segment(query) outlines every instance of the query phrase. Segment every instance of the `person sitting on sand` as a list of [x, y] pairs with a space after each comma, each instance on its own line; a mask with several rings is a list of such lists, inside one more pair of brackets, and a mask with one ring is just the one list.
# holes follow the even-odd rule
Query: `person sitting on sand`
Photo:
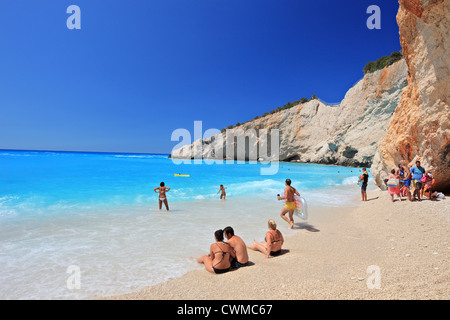
[[231, 246], [235, 253], [235, 257], [231, 262], [232, 268], [236, 268], [248, 266], [248, 260], [249, 260], [248, 256], [247, 247], [244, 242], [240, 237], [235, 235], [232, 227], [229, 226], [223, 229], [225, 238], [227, 239], [227, 243]]
[[170, 190], [170, 187], [165, 187], [165, 186], [164, 182], [160, 182], [160, 187], [154, 188], [154, 192], [159, 193], [159, 210], [161, 211], [163, 201], [165, 205], [167, 211], [169, 211], [169, 208], [167, 200], [166, 193], [167, 192]]
[[220, 185], [220, 188], [218, 192], [217, 191], [217, 195], [219, 192], [222, 192], [220, 196], [220, 200], [221, 199], [225, 200], [226, 196], [226, 194], [225, 189], [227, 188], [222, 185]]
[[248, 248], [252, 250], [259, 251], [265, 255], [265, 258], [269, 258], [269, 256], [276, 256], [280, 255], [282, 246], [284, 242], [284, 239], [281, 233], [277, 228], [276, 222], [271, 219], [268, 222], [268, 226], [269, 230], [265, 236], [265, 242], [257, 242], [253, 239], [254, 245], [248, 245]]
[[229, 271], [231, 266], [231, 261], [235, 256], [234, 250], [232, 248], [227, 242], [223, 242], [224, 238], [223, 230], [216, 230], [214, 234], [216, 243], [211, 244], [210, 249], [209, 255], [204, 255], [196, 260], [199, 264], [204, 264], [206, 270], [212, 273], [219, 274], [224, 273]]
[[363, 171], [362, 175], [358, 176], [361, 178], [358, 180], [358, 184], [361, 180], [362, 182], [361, 187], [361, 191], [362, 201], [367, 201], [367, 191], [366, 193], [368, 182], [368, 178], [369, 176], [366, 168], [362, 168]]
[[[294, 211], [296, 207], [294, 197], [295, 194], [299, 196], [301, 195], [299, 193], [295, 188], [291, 187], [291, 181], [290, 179], [286, 179], [285, 183], [286, 187], [284, 190], [284, 196], [280, 198], [280, 195], [277, 195], [278, 200], [285, 200], [286, 202], [280, 214], [281, 218], [290, 224], [290, 229], [293, 229], [294, 224], [293, 215]], [[289, 211], [289, 219], [285, 216]]]
[[395, 194], [399, 197], [400, 201], [402, 201], [401, 194], [400, 195], [399, 180], [398, 175], [396, 175], [396, 170], [392, 168], [391, 173], [389, 176], [389, 179], [386, 184], [388, 188], [388, 193], [389, 193], [391, 197], [391, 201], [394, 202], [394, 194]]

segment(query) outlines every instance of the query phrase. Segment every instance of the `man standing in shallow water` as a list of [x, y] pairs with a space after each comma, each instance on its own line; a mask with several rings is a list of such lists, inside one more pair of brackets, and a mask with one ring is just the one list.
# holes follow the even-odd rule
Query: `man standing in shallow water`
[[[290, 179], [286, 179], [285, 183], [286, 187], [284, 190], [284, 196], [280, 198], [280, 195], [277, 195], [278, 200], [285, 200], [286, 202], [280, 214], [281, 218], [290, 224], [290, 229], [293, 229], [294, 224], [293, 215], [295, 208], [296, 208], [295, 203], [294, 196], [295, 194], [299, 196], [301, 195], [299, 193], [295, 188], [291, 187], [291, 181]], [[285, 216], [289, 211], [289, 219]]]

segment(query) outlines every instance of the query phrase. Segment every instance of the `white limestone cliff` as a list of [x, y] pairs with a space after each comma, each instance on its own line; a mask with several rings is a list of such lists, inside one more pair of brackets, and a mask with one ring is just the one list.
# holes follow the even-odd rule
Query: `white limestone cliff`
[[[259, 148], [261, 141], [259, 134], [263, 128], [267, 131], [278, 129], [280, 134], [279, 159], [258, 154], [260, 160], [296, 161], [355, 166], [370, 166], [380, 139], [385, 135], [387, 126], [400, 99], [402, 90], [407, 84], [407, 70], [405, 61], [401, 60], [388, 67], [365, 75], [357, 84], [348, 91], [339, 105], [327, 105], [317, 99], [275, 113], [243, 124], [231, 130], [229, 134], [240, 136], [255, 130], [258, 138], [253, 141]], [[226, 158], [226, 134], [222, 133], [175, 150], [171, 154], [171, 158], [203, 158], [207, 159]], [[249, 154], [247, 149], [246, 156], [239, 158], [236, 153], [231, 158], [239, 160], [248, 160]]]

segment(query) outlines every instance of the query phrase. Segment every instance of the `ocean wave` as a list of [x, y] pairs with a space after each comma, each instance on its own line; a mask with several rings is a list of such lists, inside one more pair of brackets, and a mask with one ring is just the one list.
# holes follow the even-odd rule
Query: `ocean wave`
[[17, 215], [17, 211], [9, 206], [9, 202], [10, 202], [13, 200], [19, 198], [16, 196], [2, 196], [4, 197], [0, 197], [0, 217], [10, 216], [15, 215]]
[[351, 176], [353, 177], [348, 177], [344, 179], [343, 180], [341, 184], [342, 185], [352, 185], [357, 183], [359, 179], [357, 176]]
[[166, 156], [160, 155], [113, 155], [113, 157], [118, 158], [126, 158], [147, 159], [164, 158], [166, 158]]
[[282, 192], [285, 186], [284, 182], [276, 180], [270, 179], [263, 180], [259, 180], [249, 181], [238, 183], [233, 183], [227, 186], [227, 195], [232, 196], [236, 196], [253, 195], [264, 198], [271, 197], [277, 194]]
[[357, 183], [359, 179], [357, 176], [352, 176], [341, 179], [328, 179], [326, 183], [325, 182], [325, 186], [337, 186], [344, 185], [342, 186], [351, 185], [357, 184]]
[[26, 153], [22, 152], [18, 153], [12, 152], [0, 152], [0, 156], [9, 157], [27, 157], [36, 156], [36, 153]]
[[0, 217], [7, 217], [14, 216], [18, 214], [16, 210], [12, 209], [4, 209], [0, 207]]

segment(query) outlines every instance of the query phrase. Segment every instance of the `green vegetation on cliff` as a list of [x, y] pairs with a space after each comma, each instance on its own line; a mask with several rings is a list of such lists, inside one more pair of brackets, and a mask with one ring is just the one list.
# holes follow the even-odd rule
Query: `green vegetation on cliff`
[[367, 63], [365, 67], [363, 68], [364, 74], [371, 73], [384, 68], [387, 66], [391, 65], [397, 61], [401, 60], [403, 57], [402, 51], [397, 51], [399, 52], [394, 52], [389, 56], [384, 56], [375, 61], [371, 61]]
[[[284, 106], [280, 106], [275, 109], [271, 110], [270, 112], [266, 112], [260, 116], [257, 116], [251, 120], [247, 121], [246, 123], [250, 121], [251, 121], [266, 117], [266, 116], [274, 114], [283, 110], [289, 109], [298, 105], [301, 104], [305, 103], [309, 101], [318, 99], [318, 98], [314, 93], [310, 99], [304, 98], [291, 102], [287, 102]], [[244, 123], [240, 123], [238, 122], [235, 126], [231, 125], [221, 130], [222, 134], [227, 129], [232, 129], [241, 125], [244, 124]]]

